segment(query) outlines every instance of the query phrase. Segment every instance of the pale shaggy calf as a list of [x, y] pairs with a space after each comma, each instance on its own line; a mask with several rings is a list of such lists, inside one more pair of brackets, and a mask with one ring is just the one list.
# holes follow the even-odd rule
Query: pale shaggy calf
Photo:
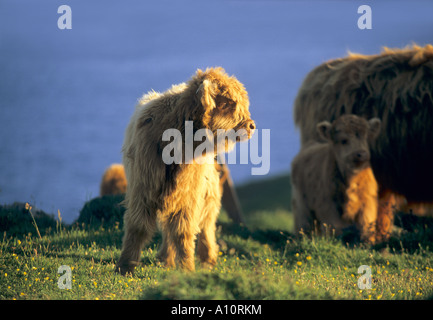
[[[185, 131], [187, 122], [192, 123], [194, 132], [203, 129], [208, 129], [213, 140], [218, 141], [221, 145], [211, 150], [200, 150], [200, 157], [216, 158], [216, 150], [230, 151], [238, 140], [246, 140], [251, 138], [256, 126], [250, 116], [248, 94], [244, 87], [235, 77], [227, 75], [222, 68], [209, 68], [204, 71], [198, 70], [188, 82], [175, 86], [163, 93], [151, 92], [141, 99], [127, 128], [123, 148], [123, 158], [128, 184], [125, 199], [126, 210], [124, 218], [125, 231], [121, 256], [115, 269], [122, 274], [133, 271], [140, 259], [140, 254], [144, 245], [150, 241], [158, 225], [162, 228], [162, 245], [158, 256], [166, 266], [174, 267], [177, 261], [181, 269], [194, 270], [195, 241], [197, 237], [197, 252], [201, 262], [211, 266], [215, 264], [218, 252], [215, 236], [216, 221], [221, 205], [220, 176], [213, 161], [198, 164], [198, 159], [194, 158], [192, 164], [185, 160], [187, 143]], [[164, 150], [172, 143], [163, 139], [164, 132], [169, 129], [175, 129], [182, 134], [182, 162], [167, 164], [163, 158]], [[221, 134], [219, 129], [239, 131], [243, 131], [244, 135], [231, 139], [218, 140]], [[202, 143], [194, 140], [193, 151], [198, 150]]]
[[370, 157], [369, 142], [376, 138], [380, 130], [380, 119], [374, 118], [368, 121], [363, 118], [353, 115], [343, 115], [332, 123], [325, 121], [318, 124], [317, 129], [319, 136], [327, 142], [323, 143], [314, 143], [304, 147], [293, 161], [291, 174], [292, 184], [292, 206], [295, 216], [296, 230], [308, 232], [312, 230], [317, 222], [317, 226], [322, 229], [324, 224], [336, 230], [336, 234], [340, 234], [343, 229], [354, 224], [360, 229], [361, 239], [371, 242], [375, 242], [375, 223], [377, 218], [378, 204], [378, 187], [369, 163]]

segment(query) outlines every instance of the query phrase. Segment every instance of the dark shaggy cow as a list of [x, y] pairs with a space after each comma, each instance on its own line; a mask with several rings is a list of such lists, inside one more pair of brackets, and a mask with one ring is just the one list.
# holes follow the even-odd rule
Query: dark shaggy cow
[[381, 132], [378, 138], [371, 146], [371, 165], [380, 189], [380, 204], [377, 225], [378, 231], [385, 239], [389, 233], [393, 218], [392, 208], [395, 201], [395, 195], [403, 196], [410, 203], [433, 203], [433, 45], [427, 45], [423, 47], [415, 46], [403, 49], [385, 49], [382, 53], [375, 55], [368, 55], [351, 54], [347, 57], [330, 61], [319, 66], [309, 73], [302, 85], [295, 101], [294, 112], [295, 123], [300, 128], [302, 147], [307, 146], [309, 142], [319, 140], [316, 131], [316, 123], [323, 121], [332, 121], [341, 115], [352, 113], [369, 119], [377, 116], [382, 121]]

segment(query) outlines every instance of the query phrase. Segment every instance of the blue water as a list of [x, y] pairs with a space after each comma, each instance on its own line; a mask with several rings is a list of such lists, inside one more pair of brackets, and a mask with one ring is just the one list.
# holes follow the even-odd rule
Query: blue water
[[[222, 66], [246, 85], [250, 97], [252, 117], [256, 120], [258, 129], [271, 129], [271, 163], [269, 176], [288, 171], [292, 159], [299, 149], [299, 135], [292, 122], [292, 104], [304, 76], [315, 66], [329, 59], [346, 55], [348, 50], [367, 54], [378, 53], [382, 46], [402, 47], [414, 42], [422, 45], [433, 42], [433, 2], [423, 1], [249, 1], [63, 1], [0, 0], [0, 203], [27, 202], [50, 213], [60, 211], [66, 223], [75, 220], [84, 202], [98, 195], [101, 176], [106, 167], [121, 160], [121, 148], [124, 132], [138, 98], [148, 90], [164, 91], [173, 84], [185, 81], [199, 68]], [[252, 176], [250, 165], [230, 165], [235, 183], [242, 183], [267, 176]], [[363, 4], [371, 4], [373, 30], [359, 30], [357, 8]], [[59, 30], [57, 8], [63, 4], [71, 5], [72, 13], [72, 30]]]

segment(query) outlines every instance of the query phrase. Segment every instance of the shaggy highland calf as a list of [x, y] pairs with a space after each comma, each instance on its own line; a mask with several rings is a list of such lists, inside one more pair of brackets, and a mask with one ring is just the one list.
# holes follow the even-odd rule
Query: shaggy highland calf
[[[230, 151], [236, 142], [250, 139], [255, 129], [255, 123], [250, 119], [248, 95], [244, 87], [236, 78], [228, 76], [222, 68], [212, 68], [205, 71], [200, 70], [186, 83], [176, 85], [164, 93], [151, 92], [141, 99], [128, 126], [123, 147], [123, 158], [128, 184], [125, 201], [126, 209], [124, 220], [125, 230], [122, 252], [116, 267], [121, 274], [133, 271], [139, 260], [141, 249], [152, 238], [158, 222], [162, 230], [163, 242], [158, 256], [167, 266], [174, 267], [177, 260], [181, 269], [194, 270], [195, 239], [198, 234], [197, 253], [202, 263], [212, 266], [216, 263], [218, 248], [215, 237], [215, 224], [220, 208], [221, 195], [220, 178], [214, 162], [217, 150]], [[186, 121], [192, 121], [194, 133], [201, 129], [207, 129], [211, 139], [215, 141], [215, 148], [200, 150], [199, 159], [186, 159], [186, 149], [191, 147], [195, 155], [201, 141], [194, 141], [194, 146], [187, 146], [186, 138]], [[183, 160], [179, 163], [166, 164], [163, 156], [165, 148], [174, 143], [163, 138], [164, 132], [169, 129], [175, 129], [183, 135], [180, 147]], [[232, 130], [244, 133], [232, 139], [219, 139], [224, 130]], [[200, 161], [205, 157], [210, 161]]]
[[127, 183], [125, 172], [124, 168], [122, 164], [113, 164], [107, 168], [103, 175], [100, 187], [100, 196], [109, 195], [113, 195], [122, 194], [126, 193]]
[[382, 53], [370, 56], [351, 54], [347, 57], [330, 61], [319, 66], [309, 73], [302, 85], [295, 100], [294, 113], [295, 124], [300, 128], [302, 147], [319, 140], [316, 130], [316, 123], [327, 120], [331, 122], [343, 114], [355, 114], [368, 119], [375, 117], [381, 118], [381, 134], [371, 146], [371, 166], [379, 186], [379, 207], [377, 230], [384, 241], [388, 237], [393, 223], [393, 209], [396, 197], [405, 197], [408, 203], [433, 203], [433, 129], [433, 57], [433, 45], [422, 47], [415, 46], [405, 49], [385, 49]]
[[375, 223], [377, 218], [378, 204], [377, 184], [369, 164], [370, 157], [369, 142], [376, 138], [380, 130], [380, 119], [374, 118], [368, 121], [355, 115], [345, 115], [340, 117], [331, 124], [327, 120], [316, 125], [318, 133], [327, 143], [314, 143], [302, 149], [293, 161], [291, 174], [292, 184], [292, 207], [295, 217], [296, 229], [308, 232], [315, 229], [316, 221], [320, 232], [324, 224], [336, 230], [336, 234], [340, 234], [343, 229], [354, 224], [359, 228], [362, 240], [374, 242], [375, 238]]

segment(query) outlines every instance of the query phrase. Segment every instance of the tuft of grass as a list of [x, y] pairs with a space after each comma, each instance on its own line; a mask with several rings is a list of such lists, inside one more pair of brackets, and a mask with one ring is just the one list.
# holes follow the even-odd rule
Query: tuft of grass
[[32, 206], [30, 206], [27, 202], [25, 205], [25, 209], [28, 210], [29, 214], [30, 214], [32, 219], [33, 225], [35, 228], [40, 239], [42, 238], [38, 227], [32, 212], [31, 209], [32, 211]]
[[119, 195], [107, 195], [100, 197], [95, 198], [85, 203], [83, 207], [80, 211], [78, 219], [77, 218], [76, 223], [89, 225], [93, 227], [104, 226], [112, 226], [118, 222], [122, 228], [123, 222], [123, 216], [125, 211], [125, 207], [123, 207], [122, 202], [124, 199], [124, 195], [123, 194]]
[[8, 235], [20, 237], [36, 232], [39, 237], [43, 234], [50, 231], [56, 227], [56, 222], [53, 216], [46, 213], [44, 211], [33, 208], [27, 203], [16, 202], [10, 205], [0, 205], [0, 232], [2, 233], [7, 232]]

